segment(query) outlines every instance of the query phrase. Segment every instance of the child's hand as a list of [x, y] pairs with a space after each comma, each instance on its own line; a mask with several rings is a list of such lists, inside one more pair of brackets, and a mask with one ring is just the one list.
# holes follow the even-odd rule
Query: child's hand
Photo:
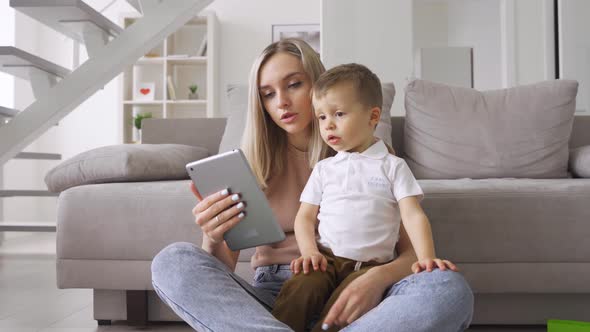
[[303, 269], [304, 274], [308, 274], [310, 271], [310, 265], [313, 266], [313, 271], [317, 271], [319, 268], [323, 272], [325, 272], [327, 268], [327, 261], [325, 257], [319, 252], [315, 252], [307, 255], [303, 255], [293, 260], [290, 265], [291, 269], [294, 274], [299, 274]]
[[431, 273], [433, 269], [438, 267], [439, 269], [444, 271], [448, 268], [455, 272], [459, 271], [455, 264], [447, 260], [443, 260], [436, 258], [432, 259], [425, 259], [418, 261], [413, 264], [411, 268], [414, 273], [418, 273], [425, 270]]

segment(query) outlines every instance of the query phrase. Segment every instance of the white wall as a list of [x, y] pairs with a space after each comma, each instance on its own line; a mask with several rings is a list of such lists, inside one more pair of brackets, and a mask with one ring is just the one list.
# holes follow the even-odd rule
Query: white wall
[[223, 114], [227, 114], [228, 105], [225, 92], [228, 84], [247, 84], [251, 64], [261, 52], [272, 40], [272, 24], [320, 24], [320, 2], [316, 0], [301, 0], [297, 1], [285, 0], [257, 0], [253, 1], [235, 0], [217, 0], [205, 9], [215, 11], [218, 18], [220, 27], [219, 68], [219, 79], [218, 84], [221, 112]]
[[416, 0], [414, 4], [414, 15], [415, 20], [413, 25], [414, 51], [416, 55], [420, 48], [431, 47], [473, 47], [473, 66], [474, 88], [482, 90], [502, 88], [502, 61], [500, 8], [501, 0]]
[[448, 36], [449, 46], [466, 47], [473, 47], [474, 65], [474, 88], [481, 90], [496, 89], [502, 87], [502, 75], [500, 27], [500, 1], [480, 0], [455, 0], [448, 3]]
[[553, 0], [415, 0], [414, 5], [414, 41], [415, 51], [423, 47], [453, 46], [474, 48], [474, 73], [475, 87], [479, 89], [493, 89], [536, 82], [554, 78], [553, 35]]
[[[12, 9], [8, 8], [9, 0], [0, 0], [0, 46], [14, 46], [14, 39], [15, 35], [14, 28], [14, 12]], [[12, 108], [14, 107], [14, 77], [1, 72], [0, 73], [0, 106]], [[0, 188], [4, 188], [4, 184], [5, 182], [4, 177], [6, 166], [0, 165]], [[4, 201], [7, 199], [0, 199], [0, 221], [4, 220]], [[4, 233], [0, 233], [0, 244], [4, 237]]]
[[546, 22], [544, 14], [544, 1], [534, 0], [516, 0], [515, 5], [515, 53], [516, 69], [515, 78], [517, 85], [535, 83], [547, 79], [555, 79], [554, 75], [546, 78], [545, 57], [544, 46], [546, 41], [551, 42], [554, 36], [546, 36], [545, 31], [545, 24], [547, 23], [553, 26], [553, 21]]
[[590, 38], [589, 34], [590, 30], [590, 1], [584, 0], [568, 0], [566, 1], [561, 1], [560, 12], [560, 32], [561, 36], [560, 40], [561, 44], [560, 58], [561, 62], [560, 74], [560, 78], [575, 79], [580, 83], [579, 87], [576, 108], [580, 114], [590, 115]]
[[[14, 46], [14, 10], [8, 8], [9, 0], [0, 0], [0, 46]], [[12, 108], [14, 105], [14, 80], [13, 76], [0, 72], [0, 106], [8, 107]]]
[[413, 29], [414, 55], [418, 52], [420, 48], [431, 47], [444, 47], [448, 46], [448, 31], [449, 27], [448, 16], [448, 7], [446, 1], [439, 1], [435, 2], [429, 1], [413, 1]]
[[363, 63], [379, 76], [382, 82], [394, 82], [397, 92], [391, 114], [404, 114], [403, 105], [403, 89], [406, 84], [406, 79], [413, 76], [412, 4], [412, 0], [399, 0], [395, 1], [385, 0], [358, 1], [353, 0], [322, 0], [322, 25], [321, 29], [322, 47], [322, 56], [324, 63], [328, 68], [338, 64], [353, 62]]

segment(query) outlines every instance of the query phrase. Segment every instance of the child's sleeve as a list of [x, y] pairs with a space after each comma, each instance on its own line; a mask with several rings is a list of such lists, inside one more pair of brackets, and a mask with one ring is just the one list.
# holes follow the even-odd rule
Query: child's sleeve
[[321, 167], [319, 162], [314, 168], [302, 193], [300, 197], [300, 201], [314, 205], [320, 205], [323, 190], [321, 172]]
[[423, 199], [424, 195], [422, 190], [410, 169], [404, 160], [399, 160], [399, 162], [395, 164], [391, 173], [392, 181], [392, 189], [396, 202], [398, 202], [406, 197], [412, 196], [416, 196], [420, 202]]

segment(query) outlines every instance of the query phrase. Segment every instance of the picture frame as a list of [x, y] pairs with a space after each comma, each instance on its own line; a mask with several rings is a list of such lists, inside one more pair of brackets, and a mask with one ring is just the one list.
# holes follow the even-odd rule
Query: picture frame
[[155, 99], [155, 83], [153, 82], [143, 82], [137, 84], [134, 90], [134, 99], [140, 101], [154, 101]]
[[272, 27], [272, 43], [286, 38], [297, 38], [301, 39], [305, 41], [320, 55], [320, 24], [273, 24]]

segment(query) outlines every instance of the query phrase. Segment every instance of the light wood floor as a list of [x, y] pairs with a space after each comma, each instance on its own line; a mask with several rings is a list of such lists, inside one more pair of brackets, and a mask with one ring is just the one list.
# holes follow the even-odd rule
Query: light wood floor
[[0, 245], [0, 332], [88, 332], [107, 331], [112, 332], [135, 331], [163, 331], [178, 332], [193, 331], [190, 327], [184, 323], [162, 324], [151, 325], [144, 329], [126, 326], [119, 321], [110, 326], [98, 326], [92, 315], [92, 291], [85, 289], [69, 289], [61, 290], [56, 288], [55, 259], [55, 233], [4, 233], [4, 239]]
[[[160, 331], [179, 332], [192, 331], [190, 327], [183, 323], [168, 323], [156, 324], [152, 323], [146, 328], [127, 327], [123, 322], [115, 322], [110, 326], [98, 326], [92, 315], [92, 291], [85, 289], [69, 289], [61, 290], [56, 288], [55, 261], [55, 233], [0, 233], [5, 238], [0, 244], [0, 332], [89, 332]], [[503, 332], [514, 332], [518, 331], [539, 332], [546, 329], [531, 327], [498, 329], [489, 327], [474, 327], [468, 331]]]

